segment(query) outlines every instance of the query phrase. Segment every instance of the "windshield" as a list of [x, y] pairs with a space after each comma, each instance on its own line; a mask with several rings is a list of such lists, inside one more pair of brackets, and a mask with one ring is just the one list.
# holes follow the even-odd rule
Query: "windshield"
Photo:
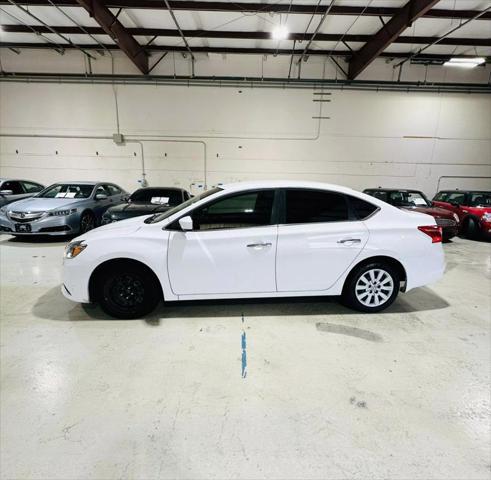
[[94, 188], [95, 184], [55, 184], [41, 191], [37, 196], [41, 198], [63, 198], [72, 199], [89, 198]]
[[135, 203], [141, 203], [172, 206], [176, 206], [183, 202], [183, 197], [182, 191], [173, 189], [146, 188], [137, 190], [130, 196], [129, 201]]
[[166, 211], [167, 212], [156, 214], [146, 219], [144, 223], [156, 223], [161, 221], [180, 211], [193, 204], [201, 200], [222, 190], [222, 189], [217, 187], [202, 193], [190, 199], [176, 207]]
[[469, 206], [480, 207], [491, 207], [491, 192], [477, 192], [470, 195], [470, 199]]
[[390, 192], [390, 199], [389, 203], [395, 206], [400, 207], [430, 207], [431, 205], [424, 195], [420, 192], [415, 191], [411, 192], [402, 191]]

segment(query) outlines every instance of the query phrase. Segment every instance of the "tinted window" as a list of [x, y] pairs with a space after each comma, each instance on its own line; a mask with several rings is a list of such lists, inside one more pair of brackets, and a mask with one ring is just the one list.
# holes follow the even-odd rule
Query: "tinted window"
[[22, 182], [23, 185], [26, 192], [29, 193], [35, 193], [40, 191], [44, 188], [41, 185], [29, 182]]
[[2, 184], [1, 190], [11, 190], [13, 195], [21, 194], [25, 193], [19, 181], [7, 181]]
[[383, 201], [388, 202], [388, 193], [385, 191], [366, 191], [367, 194]]
[[445, 201], [451, 203], [455, 203], [459, 205], [463, 204], [465, 200], [465, 194], [459, 192], [449, 193]]
[[95, 185], [85, 184], [56, 184], [51, 186], [40, 192], [38, 197], [45, 198], [89, 198]]
[[107, 185], [99, 185], [96, 190], [95, 195], [102, 194], [102, 195], [111, 196], [111, 193]]
[[434, 198], [435, 201], [446, 201], [446, 200], [448, 196], [448, 192], [439, 192]]
[[349, 198], [352, 214], [357, 220], [362, 220], [373, 214], [378, 208], [378, 207], [366, 201], [362, 200], [358, 198], [349, 196]]
[[173, 189], [146, 188], [137, 190], [130, 196], [130, 201], [136, 203], [159, 204], [173, 206], [180, 205], [183, 201], [182, 191]]
[[120, 189], [114, 185], [108, 184], [109, 185], [105, 185], [105, 186], [108, 190], [110, 193], [110, 195], [117, 195], [122, 193], [121, 189]]
[[389, 203], [395, 206], [400, 207], [414, 207], [421, 206], [425, 207], [430, 205], [426, 198], [420, 192], [392, 191], [390, 193], [390, 197]]
[[148, 218], [143, 222], [148, 223], [154, 223], [159, 222], [197, 202], [222, 190], [222, 189], [218, 187], [211, 189], [204, 192], [199, 195], [190, 198], [190, 199], [176, 207], [173, 208], [162, 213], [156, 214]]
[[271, 221], [272, 208], [274, 196], [274, 190], [265, 190], [261, 191], [242, 193], [226, 197], [196, 210], [192, 213], [193, 223], [194, 230], [207, 230], [251, 227], [265, 225], [269, 225]]
[[345, 197], [340, 194], [316, 190], [303, 190], [287, 189], [285, 193], [286, 201], [286, 216], [285, 220], [287, 224], [328, 222], [343, 221], [348, 220], [348, 212], [347, 203]]
[[491, 205], [491, 193], [482, 192], [478, 192], [470, 195], [469, 207], [470, 206], [477, 206], [490, 207]]

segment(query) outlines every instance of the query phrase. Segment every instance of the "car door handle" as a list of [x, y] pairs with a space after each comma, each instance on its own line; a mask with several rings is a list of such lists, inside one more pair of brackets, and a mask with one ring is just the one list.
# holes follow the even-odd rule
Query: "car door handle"
[[247, 247], [250, 248], [257, 248], [273, 246], [271, 242], [265, 242], [263, 243], [257, 243], [247, 244]]
[[357, 238], [352, 238], [348, 239], [344, 239], [338, 240], [337, 244], [338, 243], [340, 243], [342, 244], [350, 242], [353, 243], [361, 243], [361, 239]]

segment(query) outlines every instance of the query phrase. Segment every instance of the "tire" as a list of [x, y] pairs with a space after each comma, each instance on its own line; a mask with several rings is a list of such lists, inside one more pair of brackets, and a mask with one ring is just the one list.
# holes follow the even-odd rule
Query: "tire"
[[100, 274], [97, 280], [97, 299], [104, 312], [113, 317], [121, 319], [132, 319], [142, 317], [153, 311], [156, 306], [162, 297], [161, 291], [157, 281], [148, 270], [137, 265], [128, 264], [106, 269]]
[[81, 216], [80, 221], [79, 234], [83, 234], [92, 229], [95, 228], [95, 216], [89, 211], [85, 211]]
[[375, 262], [360, 266], [351, 273], [348, 278], [343, 289], [342, 300], [344, 304], [358, 311], [369, 313], [374, 313], [382, 311], [391, 305], [397, 297], [400, 286], [400, 280], [398, 272], [391, 265], [381, 262]]
[[465, 221], [464, 228], [464, 236], [469, 239], [476, 239], [478, 238], [479, 230], [477, 222], [474, 218], [470, 217]]

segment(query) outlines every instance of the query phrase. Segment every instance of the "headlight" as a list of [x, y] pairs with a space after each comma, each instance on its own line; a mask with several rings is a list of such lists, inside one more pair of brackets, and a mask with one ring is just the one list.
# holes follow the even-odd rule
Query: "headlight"
[[52, 216], [66, 216], [74, 213], [78, 210], [75, 208], [74, 209], [58, 210], [53, 211], [49, 212], [49, 215]]
[[491, 220], [491, 212], [487, 212], [483, 214], [482, 219], [483, 220], [487, 222], [490, 222]]
[[459, 223], [460, 220], [457, 214], [454, 213], [453, 216], [456, 222]]
[[66, 247], [65, 250], [65, 258], [71, 259], [79, 255], [87, 246], [87, 245], [83, 243], [83, 240], [79, 241], [77, 241], [69, 243]]

